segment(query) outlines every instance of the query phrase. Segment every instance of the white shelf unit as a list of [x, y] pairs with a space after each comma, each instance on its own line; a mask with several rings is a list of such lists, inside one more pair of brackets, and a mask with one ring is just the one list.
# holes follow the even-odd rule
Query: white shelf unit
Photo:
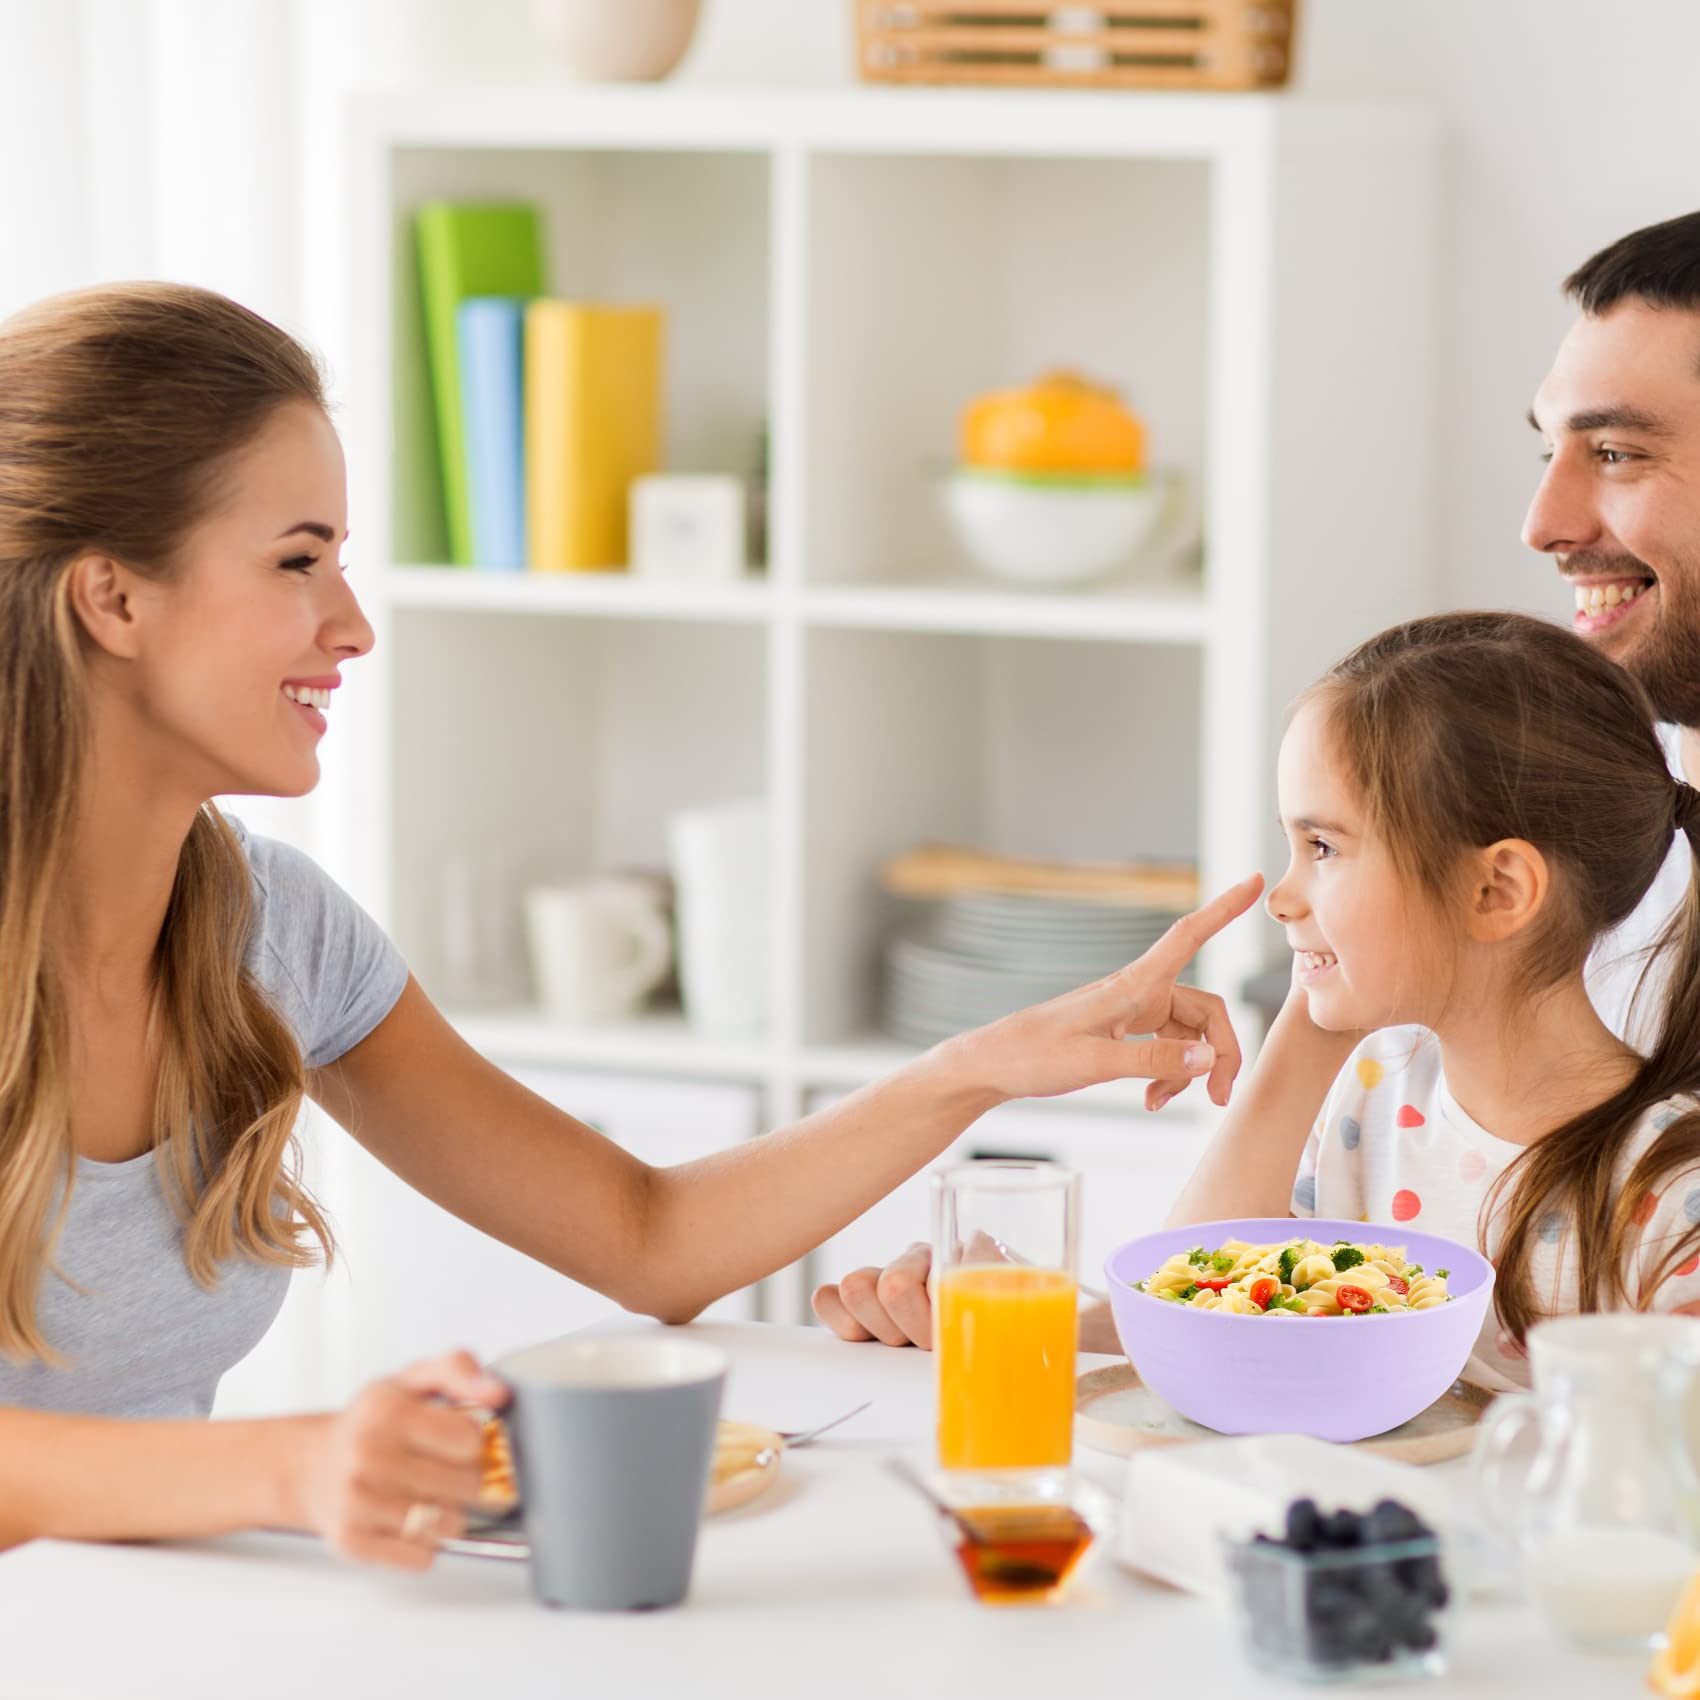
[[[350, 121], [354, 520], [376, 655], [352, 669], [326, 767], [328, 864], [391, 929], [420, 976], [475, 1042], [501, 1062], [750, 1083], [771, 1126], [913, 1054], [875, 1034], [876, 952], [893, 916], [874, 879], [886, 855], [932, 837], [1036, 856], [1196, 856], [1207, 890], [1278, 862], [1272, 759], [1284, 704], [1327, 662], [1373, 629], [1430, 607], [1430, 360], [1435, 132], [1422, 112], [1278, 97], [856, 89], [821, 93], [579, 89], [447, 92], [363, 99]], [[767, 432], [769, 560], [739, 585], [682, 587], [614, 575], [535, 577], [443, 569], [409, 227], [413, 207], [431, 195], [530, 196], [544, 209], [554, 292], [662, 301], [669, 315], [669, 467], [745, 472]], [[756, 1042], [717, 1048], [665, 1013], [607, 1029], [564, 1032], [528, 1012], [516, 893], [529, 878], [661, 863], [669, 813], [758, 793], [772, 802], [772, 1029]], [[1117, 383], [1150, 424], [1156, 464], [1185, 473], [1203, 540], [1202, 572], [1131, 573], [1098, 588], [1031, 594], [976, 577], [945, 531], [936, 487], [966, 398], [1062, 364]], [[1279, 947], [1267, 922], [1250, 921], [1211, 947], [1200, 975], [1230, 994]], [[488, 985], [457, 995], [454, 939], [488, 900]], [[1124, 1114], [1138, 1093], [1128, 1085], [1085, 1095], [1085, 1106]], [[796, 1283], [769, 1310], [795, 1312]]]

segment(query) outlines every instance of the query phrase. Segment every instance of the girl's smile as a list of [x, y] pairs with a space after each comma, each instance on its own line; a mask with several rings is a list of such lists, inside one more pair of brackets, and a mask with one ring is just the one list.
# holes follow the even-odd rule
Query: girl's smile
[[1308, 987], [1316, 984], [1338, 966], [1338, 960], [1331, 952], [1299, 948], [1295, 947], [1296, 968], [1299, 982]]

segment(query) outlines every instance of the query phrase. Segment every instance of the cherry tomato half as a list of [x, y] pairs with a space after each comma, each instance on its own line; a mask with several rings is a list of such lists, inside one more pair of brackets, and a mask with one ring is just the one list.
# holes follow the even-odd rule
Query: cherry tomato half
[[1195, 1283], [1199, 1288], [1215, 1292], [1221, 1292], [1232, 1284], [1230, 1278], [1225, 1276], [1202, 1279]]
[[1371, 1308], [1373, 1300], [1370, 1293], [1363, 1288], [1353, 1285], [1345, 1285], [1336, 1289], [1335, 1298], [1342, 1310], [1359, 1314], [1367, 1313]]
[[1260, 1278], [1252, 1284], [1249, 1290], [1249, 1297], [1266, 1311], [1280, 1291], [1280, 1283], [1272, 1277], [1266, 1276]]
[[1388, 1286], [1393, 1292], [1402, 1296], [1407, 1295], [1409, 1291], [1409, 1284], [1402, 1276], [1394, 1274], [1388, 1276]]

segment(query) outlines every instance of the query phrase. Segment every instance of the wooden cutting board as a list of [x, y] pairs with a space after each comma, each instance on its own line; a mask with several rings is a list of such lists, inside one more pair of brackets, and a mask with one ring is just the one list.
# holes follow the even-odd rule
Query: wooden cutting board
[[[1140, 1448], [1223, 1438], [1218, 1432], [1187, 1419], [1142, 1383], [1133, 1365], [1125, 1363], [1089, 1371], [1078, 1379], [1076, 1389], [1077, 1434], [1084, 1443], [1100, 1451], [1125, 1456]], [[1435, 1403], [1397, 1429], [1351, 1444], [1378, 1455], [1417, 1465], [1443, 1461], [1466, 1453], [1473, 1443], [1475, 1427], [1495, 1395], [1473, 1383], [1458, 1381]]]

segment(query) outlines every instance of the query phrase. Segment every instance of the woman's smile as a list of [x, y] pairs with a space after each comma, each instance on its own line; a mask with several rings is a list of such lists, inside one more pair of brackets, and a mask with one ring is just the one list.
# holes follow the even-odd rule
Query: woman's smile
[[337, 675], [329, 675], [321, 678], [286, 681], [281, 688], [283, 694], [290, 702], [297, 716], [303, 719], [316, 736], [322, 736], [329, 727], [325, 716], [329, 706], [331, 692], [340, 686], [341, 680]]

